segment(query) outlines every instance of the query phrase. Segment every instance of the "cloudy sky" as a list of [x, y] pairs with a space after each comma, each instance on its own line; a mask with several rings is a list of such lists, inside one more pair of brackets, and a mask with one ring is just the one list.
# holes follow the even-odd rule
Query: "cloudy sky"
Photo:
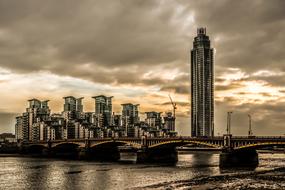
[[63, 96], [84, 97], [84, 111], [94, 111], [92, 96], [102, 94], [114, 96], [114, 112], [121, 112], [120, 104], [129, 102], [141, 104], [140, 111], [170, 111], [171, 107], [168, 96], [169, 92], [178, 105], [177, 129], [181, 135], [190, 135], [190, 96], [189, 92], [190, 52], [197, 27], [206, 27], [215, 52], [215, 134], [224, 134], [226, 125], [226, 111], [233, 111], [232, 122], [232, 130], [235, 135], [246, 135], [248, 128], [248, 113], [252, 114], [254, 135], [285, 135], [285, 54], [284, 50], [285, 38], [285, 1], [271, 0], [203, 0], [199, 1], [193, 0], [178, 1], [164, 0], [124, 0], [119, 1], [97, 0], [48, 0], [0, 0], [0, 132], [14, 132], [14, 117], [25, 110], [28, 98], [49, 99], [52, 112], [61, 112], [63, 108]]

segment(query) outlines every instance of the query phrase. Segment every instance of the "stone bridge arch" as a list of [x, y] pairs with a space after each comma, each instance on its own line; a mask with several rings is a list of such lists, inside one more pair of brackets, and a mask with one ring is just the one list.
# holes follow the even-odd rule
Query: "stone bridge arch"
[[42, 153], [44, 149], [48, 149], [48, 145], [46, 144], [28, 144], [30, 145], [26, 145], [23, 151], [26, 153], [33, 154], [40, 154]]
[[68, 141], [70, 142], [61, 142], [53, 143], [52, 142], [50, 151], [51, 151], [53, 156], [56, 157], [72, 159], [78, 159], [81, 148], [85, 147], [85, 143], [83, 142], [72, 142]]
[[199, 141], [191, 140], [175, 140], [171, 141], [166, 141], [160, 142], [153, 144], [150, 145], [149, 148], [168, 148], [166, 147], [173, 148], [189, 144], [201, 145], [213, 148], [222, 148], [222, 145], [217, 144], [215, 143]]
[[120, 159], [120, 155], [119, 146], [129, 145], [133, 147], [134, 148], [139, 149], [140, 147], [139, 145], [133, 142], [121, 140], [108, 140], [104, 141], [90, 142], [90, 144], [88, 150], [89, 155], [92, 159], [106, 161], [116, 161]]
[[61, 146], [77, 146], [79, 148], [84, 148], [85, 146], [85, 142], [59, 142], [57, 143], [53, 143], [51, 144], [51, 148], [57, 148]]
[[91, 150], [93, 148], [107, 147], [111, 147], [110, 146], [116, 147], [126, 145], [128, 145], [132, 147], [137, 149], [141, 148], [141, 144], [134, 142], [119, 140], [110, 140], [106, 141], [96, 142], [91, 142], [90, 146]]
[[33, 144], [29, 144], [25, 146], [28, 147], [37, 147], [48, 148], [48, 144], [47, 143], [43, 144], [40, 144], [37, 143]]

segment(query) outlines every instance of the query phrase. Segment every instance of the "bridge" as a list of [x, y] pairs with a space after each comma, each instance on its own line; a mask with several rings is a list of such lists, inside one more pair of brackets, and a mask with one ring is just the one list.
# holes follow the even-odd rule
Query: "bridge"
[[258, 164], [258, 156], [255, 149], [277, 146], [281, 146], [285, 147], [285, 137], [277, 136], [241, 136], [223, 135], [225, 136], [207, 137], [201, 137], [197, 138], [184, 136], [164, 138], [148, 138], [144, 136], [141, 138], [128, 138], [124, 137], [116, 138], [101, 138], [79, 139], [72, 139], [48, 141], [28, 142], [21, 145], [22, 149], [29, 150], [36, 152], [45, 152], [45, 154], [51, 154], [74, 155], [78, 155], [82, 158], [95, 158], [103, 160], [118, 160], [120, 156], [118, 147], [124, 146], [128, 147], [137, 153], [137, 162], [162, 162], [177, 161], [177, 154], [176, 147], [187, 145], [189, 144], [218, 149], [221, 150], [220, 159], [220, 165], [226, 166], [231, 165], [240, 164], [252, 162], [248, 164]]

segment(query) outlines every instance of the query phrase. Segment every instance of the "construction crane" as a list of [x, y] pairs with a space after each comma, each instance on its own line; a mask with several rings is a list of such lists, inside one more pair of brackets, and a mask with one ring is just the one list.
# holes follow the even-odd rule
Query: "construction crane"
[[173, 116], [175, 119], [175, 110], [177, 109], [176, 104], [177, 103], [174, 103], [169, 93], [169, 96], [171, 103], [173, 107]]

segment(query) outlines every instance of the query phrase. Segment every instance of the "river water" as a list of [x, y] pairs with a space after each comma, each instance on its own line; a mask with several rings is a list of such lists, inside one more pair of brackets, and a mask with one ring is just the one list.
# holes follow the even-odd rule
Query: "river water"
[[[220, 170], [219, 165], [219, 153], [194, 152], [187, 154], [179, 154], [179, 160], [176, 165], [169, 166], [145, 164], [135, 164], [131, 162], [115, 163], [92, 162], [71, 160], [63, 160], [21, 157], [0, 157], [0, 190], [13, 189], [92, 189], [110, 189], [114, 190], [125, 189], [163, 189], [170, 188], [172, 183], [179, 181], [188, 180], [199, 177], [241, 173], [247, 171], [225, 170]], [[260, 162], [259, 167], [254, 170], [259, 171], [268, 170], [285, 166], [285, 154], [267, 154], [259, 154], [259, 158]], [[133, 160], [133, 155], [123, 155], [126, 160]], [[180, 185], [181, 190], [188, 187]], [[173, 189], [179, 189], [178, 186]]]

